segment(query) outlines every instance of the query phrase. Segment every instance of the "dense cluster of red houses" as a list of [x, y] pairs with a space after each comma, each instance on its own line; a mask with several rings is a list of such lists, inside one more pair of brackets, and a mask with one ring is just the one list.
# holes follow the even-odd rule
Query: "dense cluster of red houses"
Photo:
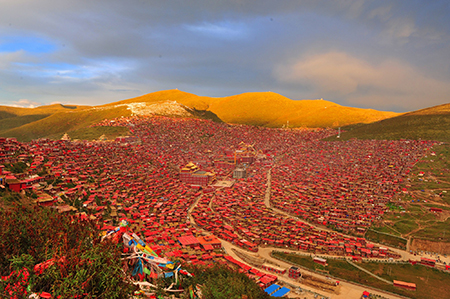
[[423, 141], [382, 141], [376, 140], [370, 141], [354, 140], [349, 142], [314, 142], [302, 143], [290, 149], [289, 153], [284, 156], [279, 166], [275, 167], [272, 173], [272, 201], [274, 206], [291, 214], [314, 223], [356, 233], [364, 233], [374, 220], [382, 216], [386, 209], [386, 205], [399, 190], [399, 184], [405, 179], [411, 168], [424, 153], [431, 144]]
[[[385, 205], [398, 189], [398, 184], [417, 161], [433, 143], [413, 141], [369, 141], [327, 142], [318, 140], [336, 133], [332, 130], [318, 130], [272, 129], [239, 125], [229, 125], [194, 119], [177, 119], [162, 117], [132, 117], [103, 121], [100, 126], [127, 126], [133, 138], [121, 138], [111, 142], [85, 142], [38, 140], [23, 144], [11, 139], [0, 139], [0, 165], [9, 165], [22, 159], [30, 165], [25, 174], [15, 174], [2, 171], [0, 183], [15, 191], [27, 188], [51, 195], [51, 205], [60, 206], [63, 202], [104, 221], [106, 226], [115, 224], [122, 218], [127, 218], [155, 251], [197, 262], [224, 257], [214, 251], [214, 246], [191, 246], [183, 243], [186, 238], [197, 239], [202, 235], [189, 219], [187, 210], [198, 200], [192, 213], [196, 226], [246, 249], [256, 251], [259, 246], [289, 247], [310, 252], [369, 257], [397, 257], [393, 252], [366, 242], [365, 238], [347, 237], [339, 233], [320, 230], [301, 220], [275, 212], [265, 204], [268, 172], [272, 169], [271, 205], [310, 222], [355, 231], [363, 230], [386, 210]], [[199, 184], [188, 180], [180, 181], [184, 173], [195, 173], [185, 167], [194, 165], [206, 173], [214, 174], [216, 180], [232, 180], [232, 171], [239, 164], [245, 165], [246, 178], [237, 180], [231, 187], [211, 187], [211, 182]]]

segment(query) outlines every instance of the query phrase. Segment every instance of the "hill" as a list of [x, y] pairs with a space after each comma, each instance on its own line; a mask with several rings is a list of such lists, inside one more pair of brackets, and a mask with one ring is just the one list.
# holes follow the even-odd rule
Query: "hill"
[[450, 103], [432, 107], [407, 113], [391, 118], [369, 124], [343, 127], [344, 132], [340, 135], [342, 140], [347, 140], [352, 138], [365, 139], [384, 139], [388, 140], [409, 139], [414, 139], [433, 140], [450, 142]]
[[7, 137], [14, 137], [21, 141], [28, 141], [38, 138], [45, 138], [60, 139], [66, 132], [73, 138], [90, 140], [99, 138], [101, 135], [105, 135], [109, 138], [122, 135], [128, 135], [128, 130], [111, 129], [102, 127], [98, 128], [89, 128], [90, 125], [97, 123], [105, 119], [111, 119], [136, 115], [148, 115], [152, 114], [176, 117], [187, 117], [211, 119], [215, 121], [220, 121], [220, 119], [210, 111], [202, 110], [203, 106], [198, 106], [199, 101], [182, 100], [193, 107], [192, 108], [179, 103], [175, 101], [173, 96], [167, 95], [161, 98], [158, 94], [165, 92], [155, 93], [155, 94], [145, 102], [135, 99], [120, 101], [115, 103], [93, 107], [89, 106], [67, 106], [59, 104], [34, 108], [21, 108], [4, 106], [0, 106], [0, 136]]
[[[26, 111], [19, 111], [25, 115], [7, 118], [0, 120], [1, 125], [0, 136], [7, 137], [14, 137], [21, 141], [29, 141], [37, 138], [52, 137], [58, 139], [66, 132], [70, 134], [70, 132], [83, 129], [87, 129], [90, 125], [101, 121], [106, 118], [116, 118], [122, 116], [131, 116], [131, 112], [124, 107], [113, 107], [110, 109], [98, 110], [93, 108], [87, 107], [72, 109], [69, 111], [48, 109], [40, 107], [36, 108], [21, 108], [24, 109], [31, 109]], [[32, 112], [43, 113], [45, 114], [32, 114]], [[99, 131], [98, 137], [104, 133]]]
[[219, 98], [200, 96], [177, 90], [165, 90], [105, 105], [102, 107], [137, 103], [148, 106], [169, 101], [175, 101], [185, 107], [205, 112], [211, 112], [224, 122], [229, 123], [256, 125], [272, 127], [281, 127], [289, 123], [289, 127], [334, 127], [360, 123], [368, 123], [399, 115], [398, 113], [346, 107], [325, 100], [303, 100], [295, 101], [276, 93], [270, 92], [253, 92]]
[[45, 118], [53, 114], [61, 112], [69, 112], [80, 111], [91, 108], [88, 106], [68, 106], [60, 104], [53, 104], [55, 105], [50, 105], [33, 108], [25, 108], [4, 106], [0, 106], [0, 132], [11, 129], [19, 127]]
[[397, 113], [346, 107], [328, 101], [320, 100], [303, 100], [295, 101], [275, 93], [271, 92], [253, 92], [214, 100], [211, 104], [209, 109], [226, 122], [259, 125], [271, 127], [281, 127], [285, 125], [289, 125], [289, 127], [308, 127], [312, 128], [323, 127], [334, 127], [358, 123], [367, 123], [376, 121], [397, 115]]
[[[397, 113], [347, 107], [323, 100], [305, 100], [295, 101], [273, 92], [255, 92], [219, 98], [200, 96], [177, 90], [164, 90], [133, 98], [95, 107], [85, 106], [66, 106], [59, 104], [34, 108], [21, 108], [0, 106], [0, 136], [9, 137], [15, 137], [20, 141], [28, 141], [33, 139], [47, 137], [59, 139], [64, 133], [76, 132], [77, 137], [84, 139], [96, 138], [105, 133], [100, 129], [84, 131], [91, 125], [105, 119], [136, 115], [161, 115], [175, 117], [188, 117], [209, 119], [236, 124], [243, 124], [273, 127], [308, 127], [312, 128], [323, 127], [333, 127], [364, 123], [370, 123], [398, 115]], [[110, 131], [108, 137], [115, 137], [111, 135]], [[117, 130], [118, 135], [122, 134]]]

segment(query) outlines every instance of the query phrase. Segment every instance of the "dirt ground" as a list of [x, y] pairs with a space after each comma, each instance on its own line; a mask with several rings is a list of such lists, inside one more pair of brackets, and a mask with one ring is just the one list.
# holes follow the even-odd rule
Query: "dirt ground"
[[290, 292], [287, 294], [287, 298], [298, 299], [316, 299], [319, 297], [314, 297], [314, 294], [312, 293], [307, 292], [299, 293]]
[[320, 278], [309, 275], [303, 274], [301, 282], [308, 285], [312, 286], [318, 289], [321, 289], [336, 293], [337, 295], [339, 292], [339, 286], [336, 286], [333, 281], [328, 281]]
[[417, 251], [419, 250], [424, 251], [433, 252], [443, 254], [450, 254], [450, 243], [439, 242], [435, 242], [426, 240], [418, 239], [413, 239], [410, 246], [410, 250]]

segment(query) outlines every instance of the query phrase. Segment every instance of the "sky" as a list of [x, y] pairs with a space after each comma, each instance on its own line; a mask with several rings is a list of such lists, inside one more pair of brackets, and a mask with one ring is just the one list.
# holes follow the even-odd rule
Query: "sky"
[[450, 0], [420, 1], [416, 0], [388, 1], [372, 0], [283, 0], [277, 1], [257, 0], [139, 0], [0, 0], [0, 105], [31, 107], [56, 103], [88, 105], [99, 105], [168, 89], [177, 89], [202, 96], [223, 97], [247, 92], [272, 91], [294, 100], [322, 98], [345, 106], [400, 112], [410, 111], [450, 102]]

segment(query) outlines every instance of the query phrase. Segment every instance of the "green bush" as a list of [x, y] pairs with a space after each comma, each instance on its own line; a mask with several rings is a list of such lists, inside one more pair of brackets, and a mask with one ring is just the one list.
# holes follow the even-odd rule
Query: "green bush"
[[195, 276], [183, 283], [184, 288], [189, 284], [194, 285], [201, 285], [201, 290], [204, 298], [219, 299], [241, 299], [245, 294], [248, 299], [267, 299], [272, 297], [266, 293], [252, 280], [244, 274], [231, 269], [224, 265], [217, 264], [211, 267], [197, 267], [187, 268]]
[[[136, 288], [127, 282], [125, 275], [122, 270], [120, 249], [116, 244], [109, 242], [100, 242], [99, 232], [93, 222], [82, 221], [76, 216], [61, 215], [50, 209], [38, 207], [28, 207], [16, 205], [8, 211], [0, 211], [0, 220], [2, 224], [0, 235], [0, 275], [8, 278], [0, 281], [0, 297], [17, 298], [27, 298], [25, 294], [19, 295], [10, 293], [13, 286], [23, 293], [22, 287], [25, 283], [31, 292], [49, 292], [55, 297], [59, 295], [63, 298], [77, 298], [73, 296], [81, 296], [85, 298], [128, 298]], [[39, 273], [34, 271], [35, 265], [51, 260], [46, 269]], [[23, 275], [25, 270], [29, 275], [25, 281]]]
[[11, 172], [14, 173], [24, 173], [25, 171], [28, 167], [24, 162], [18, 162], [16, 163], [10, 164], [6, 164], [5, 167], [6, 170]]

